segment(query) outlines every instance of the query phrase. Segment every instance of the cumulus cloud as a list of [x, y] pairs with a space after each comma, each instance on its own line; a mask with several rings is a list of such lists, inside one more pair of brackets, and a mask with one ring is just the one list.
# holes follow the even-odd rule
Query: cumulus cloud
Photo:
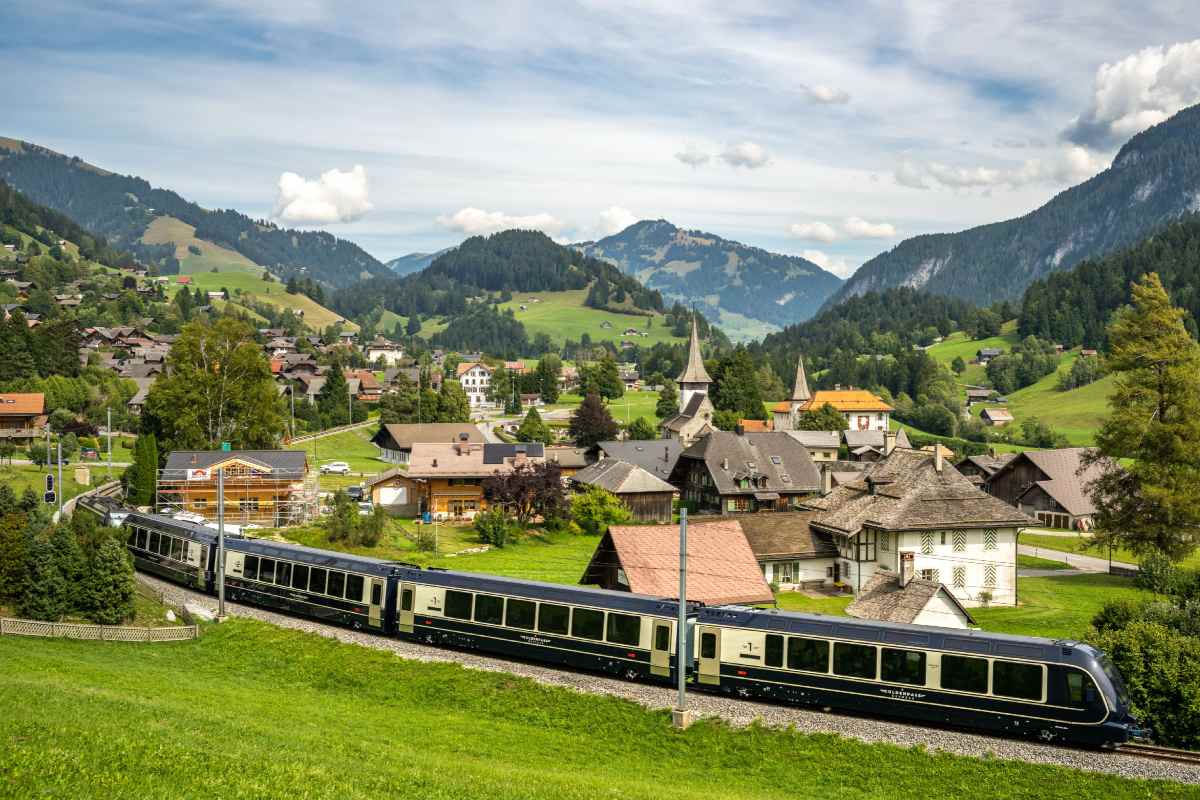
[[906, 159], [894, 169], [893, 178], [898, 185], [916, 189], [927, 189], [934, 185], [957, 190], [989, 189], [997, 187], [1015, 188], [1035, 183], [1048, 183], [1058, 185], [1073, 185], [1089, 178], [1108, 166], [1106, 159], [1081, 146], [1067, 146], [1045, 159], [1029, 159], [1016, 168], [999, 168], [980, 166], [954, 166], [936, 162], [921, 164]]
[[825, 270], [845, 279], [856, 271], [857, 266], [849, 263], [842, 257], [832, 257], [820, 250], [812, 249], [806, 249], [801, 252], [801, 256]]
[[620, 232], [638, 221], [638, 217], [627, 209], [619, 206], [612, 206], [600, 213], [600, 229], [604, 235], [612, 235]]
[[822, 85], [817, 85], [809, 88], [809, 94], [813, 101], [823, 104], [843, 104], [848, 103], [850, 99], [850, 95], [845, 91]]
[[1166, 119], [1181, 109], [1200, 101], [1200, 39], [1164, 47], [1148, 47], [1115, 63], [1104, 63], [1097, 71], [1092, 101], [1088, 108], [1071, 122], [1062, 134], [1065, 140], [1081, 145], [1102, 149], [1114, 148], [1133, 135]]
[[836, 241], [837, 233], [833, 227], [824, 222], [814, 221], [815, 222], [796, 223], [789, 225], [786, 233], [793, 238], [829, 243]]
[[519, 216], [510, 215], [499, 211], [487, 211], [472, 207], [465, 207], [451, 215], [439, 215], [436, 220], [438, 224], [450, 230], [461, 232], [470, 235], [484, 235], [510, 229], [538, 230], [552, 236], [558, 234], [566, 227], [564, 222], [547, 213]]
[[729, 165], [733, 167], [744, 167], [748, 169], [754, 169], [766, 166], [770, 160], [770, 156], [762, 145], [747, 140], [730, 144], [718, 156]]
[[679, 161], [694, 168], [708, 163], [711, 157], [709, 153], [706, 152], [694, 144], [689, 143], [683, 150], [676, 153], [674, 157]]
[[842, 229], [848, 236], [858, 239], [893, 238], [896, 234], [895, 226], [889, 223], [871, 223], [859, 217], [849, 217], [843, 221]]
[[273, 216], [283, 222], [305, 225], [322, 225], [357, 220], [373, 208], [368, 198], [368, 183], [366, 171], [362, 165], [355, 165], [348, 173], [335, 169], [324, 172], [317, 180], [309, 180], [293, 172], [285, 172], [280, 175], [277, 196]]

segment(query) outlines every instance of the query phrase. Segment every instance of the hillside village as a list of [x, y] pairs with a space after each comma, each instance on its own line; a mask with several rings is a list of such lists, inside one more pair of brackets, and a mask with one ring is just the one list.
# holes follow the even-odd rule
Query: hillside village
[[[977, 219], [994, 189], [1076, 181], [1024, 216], [941, 234], [831, 212], [785, 228], [796, 249], [778, 252], [612, 205], [595, 225], [464, 205], [437, 216], [437, 241], [407, 241], [411, 253], [383, 259], [375, 245], [418, 227], [398, 212], [373, 235], [356, 226], [372, 208], [362, 165], [311, 180], [285, 171], [269, 218], [193, 201], [172, 189], [24, 139], [0, 137], [0, 661], [14, 716], [0, 723], [0, 780], [33, 797], [70, 762], [61, 790], [77, 796], [110, 785], [114, 796], [377, 796], [410, 785], [437, 796], [658, 796], [682, 786], [715, 798], [837, 792], [880, 797], [899, 782], [953, 795], [969, 784], [1001, 796], [1185, 797], [1200, 781], [1200, 225], [1191, 188], [1200, 172], [1200, 105], [1178, 106], [1110, 142], [1113, 158], [1082, 177], [1048, 162], [988, 171], [905, 157], [889, 180], [915, 193], [954, 190], [964, 219]], [[666, 157], [699, 194], [719, 168], [749, 185], [785, 155], [733, 138], [720, 151], [692, 141]], [[798, 89], [815, 112], [853, 108], [850, 95], [816, 84]], [[229, 777], [191, 776], [200, 761]], [[147, 751], [172, 765], [147, 771]], [[234, 760], [262, 773], [248, 784]]]

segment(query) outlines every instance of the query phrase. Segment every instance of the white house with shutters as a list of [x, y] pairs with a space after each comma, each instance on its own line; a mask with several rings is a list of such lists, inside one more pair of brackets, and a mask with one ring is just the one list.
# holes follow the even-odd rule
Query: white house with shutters
[[819, 512], [809, 523], [813, 530], [831, 535], [838, 552], [834, 577], [858, 595], [879, 570], [899, 574], [909, 553], [915, 577], [944, 585], [963, 606], [1015, 604], [1017, 531], [1036, 522], [1009, 505], [981, 491], [937, 452], [895, 447], [879, 461], [868, 466], [860, 477], [831, 489], [825, 496], [808, 501], [808, 505]]
[[460, 363], [457, 368], [457, 377], [466, 394], [471, 408], [485, 407], [491, 404], [489, 397], [491, 381], [495, 369], [481, 362], [474, 361]]

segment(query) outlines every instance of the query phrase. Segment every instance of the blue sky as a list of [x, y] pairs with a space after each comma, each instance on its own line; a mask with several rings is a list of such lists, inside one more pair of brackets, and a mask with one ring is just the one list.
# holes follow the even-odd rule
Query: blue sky
[[380, 258], [448, 246], [468, 235], [514, 225], [537, 227], [564, 241], [601, 237], [636, 219], [659, 217], [777, 251], [807, 255], [843, 275], [910, 235], [958, 229], [1023, 213], [1104, 167], [1125, 137], [1200, 99], [1200, 20], [1190, 3], [1058, 3], [678, 3], [674, 2], [362, 4], [326, 0], [90, 3], [11, 0], [0, 11], [0, 73], [21, 79], [0, 81], [0, 134], [30, 140], [169, 188], [208, 207], [231, 207], [292, 226], [319, 227], [356, 241]]

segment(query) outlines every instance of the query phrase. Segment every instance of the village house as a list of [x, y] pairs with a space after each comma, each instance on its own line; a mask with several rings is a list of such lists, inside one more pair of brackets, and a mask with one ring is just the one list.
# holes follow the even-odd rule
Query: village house
[[424, 510], [421, 505], [425, 494], [425, 483], [408, 475], [404, 469], [397, 467], [385, 471], [365, 481], [365, 488], [373, 505], [382, 508], [388, 513], [395, 516], [416, 517]]
[[709, 387], [712, 381], [704, 366], [699, 341], [697, 322], [693, 317], [687, 364], [677, 380], [679, 387], [679, 413], [661, 422], [660, 427], [664, 438], [676, 439], [685, 447], [713, 430], [712, 421], [715, 410], [708, 396]]
[[846, 430], [841, 434], [852, 462], [876, 462], [895, 446], [907, 448], [912, 446], [903, 428], [896, 431], [872, 430]]
[[691, 504], [694, 509], [716, 511], [723, 514], [759, 511], [781, 511], [797, 507], [807, 497], [820, 489], [821, 477], [807, 450], [787, 432], [755, 433], [739, 433], [714, 430], [681, 453], [669, 482], [680, 490], [682, 500]]
[[641, 381], [639, 372], [635, 369], [630, 368], [620, 369], [619, 375], [626, 391], [638, 391], [641, 387]]
[[[601, 540], [581, 579], [581, 584], [657, 597], [679, 597], [679, 533], [677, 525], [612, 525]], [[688, 569], [687, 600], [710, 605], [773, 603], [774, 597], [737, 522], [729, 519], [690, 523], [688, 531]]]
[[392, 342], [378, 335], [374, 340], [364, 347], [364, 357], [369, 364], [381, 363], [387, 366], [396, 366], [404, 357], [404, 351], [401, 345]]
[[942, 583], [906, 574], [902, 575], [886, 570], [878, 570], [863, 587], [862, 591], [846, 609], [848, 616], [884, 622], [965, 629], [976, 625], [975, 620], [954, 594]]
[[579, 448], [569, 445], [550, 445], [545, 447], [545, 457], [548, 462], [553, 462], [559, 466], [562, 478], [566, 480], [591, 464], [594, 459], [589, 456], [589, 450], [585, 448]]
[[412, 447], [408, 472], [410, 478], [424, 481], [425, 493], [422, 503], [422, 510], [439, 519], [471, 519], [479, 512], [487, 509], [487, 503], [483, 489], [483, 481], [494, 474], [508, 471], [525, 464], [539, 464], [545, 461], [543, 445], [534, 443], [502, 444], [478, 444], [461, 442], [453, 444], [416, 443]]
[[412, 424], [383, 424], [370, 441], [380, 448], [382, 460], [405, 465], [410, 462], [413, 447], [418, 444], [483, 444], [485, 440], [478, 427], [469, 423], [414, 423]]
[[976, 403], [988, 402], [996, 392], [992, 389], [984, 388], [967, 388], [966, 393], [967, 408], [969, 408]]
[[834, 580], [834, 566], [839, 554], [830, 535], [812, 529], [808, 523], [818, 512], [806, 509], [793, 512], [741, 515], [737, 519], [767, 582], [783, 590], [814, 588], [833, 585]]
[[466, 394], [471, 408], [480, 408], [491, 404], [489, 397], [490, 387], [494, 368], [479, 361], [466, 361], [458, 364], [456, 371], [456, 375]]
[[1004, 351], [999, 348], [982, 348], [976, 352], [976, 362], [980, 365], [985, 366], [994, 358], [1002, 355]]
[[838, 460], [841, 437], [838, 431], [787, 430], [787, 434], [804, 446], [814, 462], [829, 462]]
[[150, 390], [156, 381], [156, 377], [150, 377], [146, 378], [133, 378], [134, 381], [137, 386], [137, 390], [127, 403], [127, 407], [130, 413], [135, 416], [140, 416], [145, 404]]
[[638, 466], [663, 480], [669, 481], [683, 448], [677, 439], [659, 439], [657, 440], [616, 440], [599, 442], [588, 454], [595, 460], [601, 460], [609, 458], [618, 459]]
[[634, 521], [668, 523], [672, 520], [675, 487], [636, 465], [615, 459], [604, 459], [574, 474], [570, 481], [578, 487], [596, 486], [616, 496], [629, 508]]
[[367, 403], [378, 403], [382, 396], [382, 388], [375, 374], [369, 370], [347, 369], [343, 371], [348, 382], [352, 381], [357, 382], [353, 389], [356, 400]]
[[1005, 408], [986, 408], [982, 410], [980, 417], [983, 423], [995, 427], [1001, 427], [1013, 422], [1013, 416], [1009, 410]]
[[955, 465], [959, 472], [978, 485], [982, 485], [1002, 467], [1015, 457], [1015, 453], [1004, 453], [996, 455], [977, 455], [967, 456]]
[[798, 418], [806, 404], [812, 397], [807, 381], [802, 355], [797, 360], [797, 365], [791, 398], [775, 404], [772, 408], [773, 429], [779, 431], [789, 431], [798, 429]]
[[809, 521], [813, 529], [831, 536], [840, 554], [834, 566], [834, 578], [858, 595], [878, 570], [900, 573], [902, 559], [912, 558], [915, 575], [935, 583], [945, 582], [959, 602], [968, 606], [987, 603], [1005, 605], [1015, 604], [1017, 531], [1033, 522], [1028, 516], [980, 490], [945, 460], [942, 453], [896, 447], [854, 479], [835, 488], [828, 482], [822, 488], [822, 496], [808, 501], [807, 506], [820, 512]]
[[45, 431], [46, 421], [44, 393], [2, 393], [0, 397], [0, 439], [8, 440], [29, 439], [37, 438]]
[[171, 451], [157, 479], [155, 508], [158, 513], [172, 514], [184, 511], [215, 519], [217, 514], [219, 470], [224, 473], [224, 514], [226, 521], [238, 524], [252, 523], [269, 527], [278, 527], [305, 522], [315, 514], [316, 487], [309, 473], [309, 466], [305, 451], [275, 450], [219, 451]]
[[986, 479], [985, 488], [989, 494], [1011, 505], [1049, 527], [1076, 530], [1090, 530], [1096, 509], [1088, 491], [1088, 485], [1100, 477], [1106, 467], [1101, 461], [1083, 466], [1090, 448], [1061, 448], [1063, 449], [1025, 451], [1011, 458]]
[[840, 386], [832, 390], [819, 390], [799, 407], [798, 413], [817, 410], [826, 405], [830, 405], [844, 417], [846, 429], [859, 431], [868, 430], [887, 431], [890, 425], [890, 414], [894, 409], [871, 391], [851, 389], [843, 390]]

